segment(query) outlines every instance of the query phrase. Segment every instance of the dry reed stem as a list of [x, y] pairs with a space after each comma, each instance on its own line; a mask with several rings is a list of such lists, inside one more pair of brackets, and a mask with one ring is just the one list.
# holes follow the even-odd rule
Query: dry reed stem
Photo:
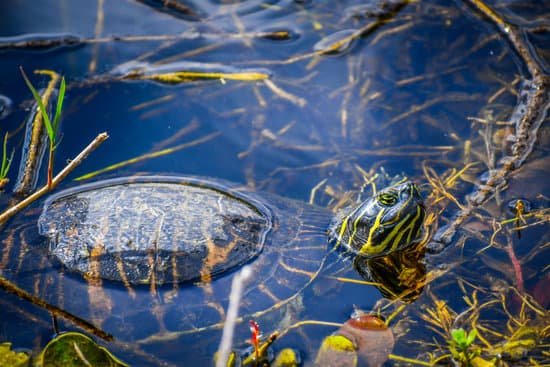
[[228, 361], [231, 351], [233, 336], [238, 316], [238, 311], [239, 305], [242, 295], [245, 282], [252, 275], [252, 270], [250, 266], [244, 266], [239, 272], [234, 275], [232, 283], [231, 290], [229, 297], [229, 304], [226, 319], [224, 324], [223, 331], [216, 362], [216, 367], [225, 367], [228, 365]]

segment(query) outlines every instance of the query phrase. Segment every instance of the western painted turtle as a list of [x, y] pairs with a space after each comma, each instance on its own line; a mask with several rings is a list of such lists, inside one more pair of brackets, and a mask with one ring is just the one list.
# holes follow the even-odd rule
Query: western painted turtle
[[48, 199], [38, 221], [40, 234], [48, 237], [50, 270], [47, 276], [39, 277], [21, 271], [48, 302], [58, 305], [110, 333], [117, 339], [145, 345], [174, 340], [203, 331], [220, 329], [224, 321], [231, 285], [231, 271], [249, 262], [253, 269], [253, 277], [246, 285], [240, 305], [240, 315], [258, 320], [275, 320], [284, 316], [285, 310], [315, 278], [323, 267], [330, 249], [336, 246], [366, 258], [375, 258], [405, 248], [419, 240], [423, 231], [424, 205], [416, 186], [411, 181], [403, 181], [384, 188], [358, 205], [334, 216], [329, 210], [268, 194], [260, 194], [221, 180], [195, 177], [169, 177], [153, 176], [114, 179], [83, 185], [57, 193]]
[[[319, 267], [325, 248], [324, 243], [311, 240], [328, 230], [330, 242], [368, 258], [376, 257], [400, 250], [417, 241], [421, 234], [424, 211], [422, 200], [415, 185], [408, 181], [385, 188], [356, 207], [335, 217], [330, 225], [331, 216], [318, 208], [272, 196], [267, 200], [253, 193], [240, 190], [234, 185], [216, 180], [187, 177], [137, 177], [104, 181], [67, 190], [51, 197], [47, 202], [38, 223], [41, 234], [50, 237], [50, 252], [69, 269], [84, 273], [87, 277], [121, 281], [131, 284], [168, 283], [211, 279], [255, 259], [272, 263], [271, 269], [281, 261], [288, 267], [310, 271]], [[310, 255], [308, 250], [313, 243], [322, 245]], [[303, 257], [307, 265], [296, 262]]]

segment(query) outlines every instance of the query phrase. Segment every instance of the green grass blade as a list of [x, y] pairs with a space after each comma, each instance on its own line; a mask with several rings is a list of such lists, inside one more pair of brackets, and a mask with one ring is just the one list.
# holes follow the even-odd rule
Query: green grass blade
[[5, 172], [3, 172], [3, 176], [1, 177], [5, 178], [6, 177], [9, 170], [11, 166], [13, 160], [14, 154], [14, 150], [12, 150], [10, 157], [7, 162], [7, 166], [5, 168]]
[[6, 152], [7, 141], [8, 133], [6, 133], [4, 138], [3, 145], [3, 149], [2, 162], [0, 172], [0, 179], [5, 178], [6, 162], [7, 161]]
[[53, 123], [53, 130], [55, 134], [57, 132], [58, 124], [61, 115], [62, 107], [64, 99], [66, 86], [65, 79], [66, 78], [62, 77], [59, 93], [57, 101], [56, 110]]
[[7, 159], [7, 143], [8, 133], [6, 133], [4, 139], [3, 145], [3, 149], [2, 162], [0, 172], [0, 179], [2, 179], [6, 177], [12, 162], [13, 160], [14, 152], [13, 150], [9, 159]]
[[36, 101], [37, 102], [45, 124], [49, 138], [51, 142], [55, 142], [55, 133], [53, 129], [45, 107], [42, 101], [41, 97], [31, 83], [24, 71], [22, 67], [19, 68], [25, 81], [28, 87], [31, 91]]

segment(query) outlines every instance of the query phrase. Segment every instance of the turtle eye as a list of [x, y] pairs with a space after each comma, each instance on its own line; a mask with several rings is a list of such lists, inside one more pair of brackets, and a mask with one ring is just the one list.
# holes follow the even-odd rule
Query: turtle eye
[[380, 204], [387, 207], [395, 205], [398, 199], [398, 197], [396, 193], [392, 192], [385, 192], [378, 195], [377, 199]]

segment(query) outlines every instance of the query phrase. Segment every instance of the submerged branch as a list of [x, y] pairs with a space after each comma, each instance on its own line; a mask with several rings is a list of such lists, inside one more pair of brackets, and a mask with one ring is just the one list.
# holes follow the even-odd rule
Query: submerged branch
[[496, 192], [505, 186], [506, 180], [511, 173], [521, 167], [531, 152], [536, 142], [538, 129], [546, 118], [548, 109], [550, 105], [550, 76], [546, 74], [538, 62], [534, 48], [529, 45], [520, 28], [506, 21], [481, 0], [468, 0], [473, 6], [496, 25], [501, 33], [509, 42], [526, 66], [532, 80], [526, 80], [521, 88], [516, 108], [509, 118], [511, 124], [515, 126], [515, 141], [512, 147], [512, 155], [503, 157], [498, 168], [491, 171], [486, 183], [478, 188], [469, 198], [468, 204], [444, 230], [436, 235], [433, 241], [445, 244], [450, 243], [459, 226], [479, 207], [484, 203]]
[[77, 317], [60, 308], [50, 304], [39, 298], [18, 287], [3, 277], [0, 276], [0, 288], [4, 289], [7, 292], [15, 295], [21, 299], [25, 300], [37, 306], [46, 310], [55, 316], [59, 316], [75, 324], [84, 330], [105, 340], [109, 341], [113, 339], [112, 335], [111, 335], [100, 329], [99, 329], [87, 321]]
[[291, 32], [284, 30], [278, 30], [274, 31], [239, 33], [205, 33], [190, 31], [177, 34], [152, 35], [136, 36], [117, 36], [90, 38], [85, 38], [75, 34], [30, 34], [14, 37], [0, 37], [0, 49], [46, 49], [58, 47], [117, 42], [170, 41], [197, 40], [204, 39], [214, 40], [241, 39], [259, 39], [286, 40], [291, 38]]

